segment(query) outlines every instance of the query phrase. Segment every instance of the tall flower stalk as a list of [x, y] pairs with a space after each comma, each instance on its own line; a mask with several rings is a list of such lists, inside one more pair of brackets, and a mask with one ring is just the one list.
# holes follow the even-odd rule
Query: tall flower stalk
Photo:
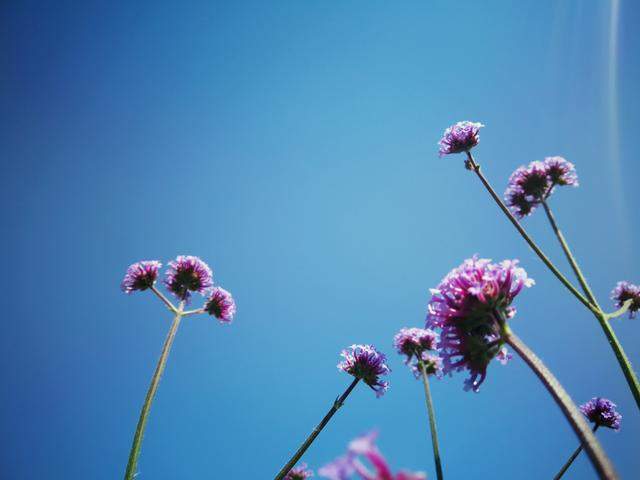
[[349, 395], [361, 380], [376, 392], [376, 396], [381, 397], [388, 388], [388, 383], [379, 379], [380, 375], [387, 375], [391, 371], [386, 364], [386, 357], [371, 345], [353, 345], [347, 349], [343, 350], [341, 354], [344, 360], [338, 364], [338, 369], [355, 377], [347, 388], [333, 403], [328, 412], [276, 476], [274, 480], [283, 480], [294, 467], [334, 415], [343, 405]]
[[428, 413], [434, 459], [436, 470], [438, 480], [444, 480], [443, 472], [439, 446], [436, 421], [435, 410], [433, 404], [430, 388], [427, 367], [424, 361], [419, 361], [418, 365], [420, 369], [425, 392], [425, 400]]
[[[168, 290], [178, 298], [179, 302], [177, 308], [155, 285], [161, 263], [157, 261], [144, 261], [133, 264], [129, 267], [121, 285], [122, 290], [126, 293], [148, 290], [152, 291], [174, 315], [170, 329], [165, 341], [141, 410], [133, 440], [125, 473], [125, 480], [133, 480], [137, 472], [137, 466], [143, 439], [151, 407], [167, 362], [168, 357], [180, 324], [183, 317], [194, 314], [210, 313], [222, 323], [230, 323], [236, 311], [235, 302], [228, 292], [218, 287], [213, 288], [212, 272], [208, 265], [198, 258], [189, 256], [179, 256], [175, 261], [170, 262], [164, 283]], [[191, 296], [191, 291], [210, 296], [202, 308], [187, 311], [183, 310]]]

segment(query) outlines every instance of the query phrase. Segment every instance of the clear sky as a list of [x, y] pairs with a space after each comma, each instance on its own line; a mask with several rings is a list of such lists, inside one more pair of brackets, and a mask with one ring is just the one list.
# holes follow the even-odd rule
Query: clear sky
[[[188, 318], [181, 326], [151, 414], [139, 466], [141, 480], [272, 478], [350, 380], [336, 369], [340, 350], [351, 343], [373, 343], [390, 356], [391, 389], [381, 400], [360, 385], [304, 458], [315, 469], [340, 454], [351, 438], [373, 427], [380, 429], [380, 447], [394, 467], [423, 470], [435, 478], [422, 390], [390, 346], [401, 326], [423, 326], [429, 291], [449, 270], [474, 253], [495, 259], [518, 258], [538, 284], [519, 296], [513, 329], [546, 361], [578, 403], [598, 394], [615, 400], [624, 416], [622, 431], [597, 433], [623, 477], [630, 478], [640, 469], [640, 417], [598, 324], [538, 261], [457, 157], [438, 159], [436, 144], [445, 126], [463, 118], [486, 123], [476, 158], [500, 192], [513, 168], [548, 155], [563, 155], [576, 164], [582, 186], [556, 191], [551, 204], [602, 303], [620, 278], [640, 282], [638, 241], [637, 134], [640, 123], [639, 6], [621, 1], [616, 48], [610, 48], [610, 1], [492, 2], [430, 0], [411, 2], [355, 1], [329, 2], [4, 2], [0, 9], [0, 134], [5, 276], [3, 308], [0, 477], [13, 480], [83, 478], [111, 480], [122, 477], [139, 411], [171, 317], [151, 294], [123, 295], [118, 287], [127, 265], [141, 259], [169, 260], [179, 254], [199, 255], [213, 267], [216, 281], [233, 293], [239, 306], [235, 323], [225, 327], [207, 318]], [[506, 367], [494, 364], [479, 394], [462, 391], [463, 374], [433, 384], [445, 472], [449, 478], [550, 478], [578, 443], [554, 402], [518, 358]], [[565, 272], [570, 273], [540, 211], [524, 223]], [[640, 367], [640, 323], [621, 318], [613, 324], [631, 360]], [[595, 474], [582, 456], [566, 478], [592, 478]]]

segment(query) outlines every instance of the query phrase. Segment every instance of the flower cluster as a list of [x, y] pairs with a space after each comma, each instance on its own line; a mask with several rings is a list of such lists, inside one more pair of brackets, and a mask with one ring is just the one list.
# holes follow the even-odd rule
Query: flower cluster
[[438, 334], [432, 330], [417, 328], [403, 328], [394, 336], [394, 346], [399, 354], [406, 356], [405, 364], [409, 365], [417, 379], [422, 375], [420, 363], [424, 363], [427, 374], [432, 375], [439, 375], [442, 367], [442, 361], [438, 355], [428, 353], [436, 349], [439, 338]]
[[465, 382], [465, 390], [471, 389], [477, 392], [486, 375], [486, 371], [490, 361], [495, 357], [503, 363], [510, 357], [503, 346], [502, 333], [503, 323], [515, 315], [515, 308], [510, 305], [524, 287], [530, 287], [535, 283], [518, 264], [518, 260], [506, 260], [498, 264], [475, 256], [466, 260], [458, 267], [452, 270], [441, 282], [436, 289], [431, 289], [432, 297], [428, 305], [427, 327], [441, 329], [441, 337], [438, 345], [443, 362], [443, 373], [450, 374], [454, 371], [469, 370], [470, 376]]
[[[349, 480], [355, 472], [364, 480], [426, 480], [426, 474], [402, 471], [394, 475], [390, 468], [388, 463], [376, 445], [377, 432], [371, 432], [353, 440], [348, 447], [347, 453], [330, 463], [319, 469], [318, 474], [323, 477], [333, 480]], [[359, 458], [364, 457], [371, 465], [376, 472], [372, 472]]]
[[624, 281], [619, 281], [611, 294], [611, 297], [617, 307], [621, 308], [626, 301], [632, 300], [629, 310], [629, 318], [634, 318], [638, 310], [640, 310], [640, 286]]
[[140, 261], [129, 266], [127, 270], [124, 278], [120, 285], [123, 292], [130, 294], [136, 291], [143, 291], [153, 286], [158, 276], [158, 272], [162, 265], [159, 261], [151, 260], [153, 261]]
[[236, 311], [236, 305], [230, 293], [221, 287], [214, 287], [211, 291], [209, 298], [206, 303], [204, 309], [209, 314], [214, 316], [223, 323], [228, 323], [232, 321]]
[[447, 128], [439, 142], [439, 156], [441, 157], [445, 155], [465, 152], [469, 151], [479, 143], [479, 129], [485, 126], [479, 122], [461, 121]]
[[578, 180], [574, 165], [561, 156], [548, 157], [543, 161], [533, 161], [527, 166], [521, 166], [512, 173], [504, 197], [507, 205], [518, 218], [522, 218], [532, 213], [553, 191], [556, 186], [578, 186]]
[[189, 292], [196, 292], [205, 295], [213, 285], [213, 278], [212, 271], [208, 265], [198, 257], [192, 256], [178, 256], [175, 261], [169, 262], [169, 267], [164, 282], [167, 289], [181, 301], [187, 301], [192, 293]]
[[314, 476], [312, 471], [307, 469], [307, 465], [305, 463], [301, 463], [301, 464], [291, 469], [284, 478], [284, 480], [306, 480], [306, 479]]
[[388, 382], [380, 380], [380, 376], [389, 374], [390, 370], [386, 363], [386, 356], [380, 352], [372, 345], [351, 345], [349, 348], [342, 351], [341, 356], [345, 359], [336, 366], [341, 370], [363, 381], [376, 392], [377, 397], [382, 396], [388, 388], [389, 384]]
[[616, 404], [605, 398], [599, 397], [595, 397], [579, 407], [588, 420], [598, 426], [602, 426], [616, 430], [620, 430], [622, 415], [616, 411]]

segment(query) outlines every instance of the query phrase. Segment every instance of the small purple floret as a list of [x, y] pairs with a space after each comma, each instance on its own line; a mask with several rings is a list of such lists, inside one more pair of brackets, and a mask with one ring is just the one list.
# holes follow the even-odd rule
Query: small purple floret
[[190, 296], [190, 292], [196, 292], [205, 295], [213, 285], [213, 281], [212, 272], [209, 266], [199, 258], [194, 256], [178, 256], [175, 261], [170, 261], [164, 282], [168, 290], [179, 299], [186, 302]]
[[293, 468], [285, 475], [284, 480], [306, 480], [306, 479], [314, 476], [313, 472], [307, 469], [307, 463], [301, 463], [301, 464]]
[[154, 260], [150, 261], [143, 261], [135, 263], [129, 266], [121, 285], [122, 292], [129, 294], [135, 291], [143, 291], [153, 286], [158, 276], [159, 269], [162, 265], [159, 261]]
[[439, 142], [439, 156], [441, 157], [445, 155], [465, 152], [469, 151], [479, 143], [479, 129], [485, 126], [479, 122], [461, 121], [447, 128]]
[[223, 323], [231, 323], [236, 312], [236, 304], [230, 293], [221, 287], [214, 287], [211, 291], [210, 295], [205, 305], [204, 310], [211, 315], [213, 315]]
[[432, 297], [428, 305], [427, 328], [441, 328], [440, 341], [438, 345], [443, 362], [443, 374], [450, 374], [454, 371], [468, 370], [471, 376], [465, 381], [465, 390], [472, 390], [477, 392], [486, 375], [487, 368], [491, 360], [497, 357], [500, 362], [508, 359], [507, 351], [502, 351], [503, 343], [501, 339], [500, 322], [512, 318], [515, 314], [515, 308], [510, 305], [524, 287], [530, 287], [535, 283], [519, 265], [517, 260], [506, 260], [498, 264], [475, 256], [450, 272], [432, 292]]
[[617, 307], [620, 309], [627, 300], [632, 300], [631, 304], [628, 310], [629, 312], [629, 318], [634, 318], [640, 308], [640, 286], [631, 283], [626, 281], [619, 281], [611, 294], [611, 297]]
[[405, 363], [409, 363], [413, 357], [420, 357], [423, 352], [435, 349], [438, 341], [438, 337], [437, 333], [431, 330], [419, 328], [403, 328], [394, 336], [394, 346], [398, 353], [407, 357]]
[[598, 426], [602, 426], [616, 430], [620, 430], [622, 415], [616, 411], [616, 404], [605, 398], [599, 397], [595, 397], [579, 407], [588, 420]]
[[374, 345], [356, 345], [354, 344], [341, 352], [341, 356], [345, 359], [336, 366], [342, 371], [362, 380], [375, 391], [377, 397], [381, 397], [388, 389], [389, 383], [385, 381], [381, 381], [379, 377], [388, 374], [390, 370], [386, 363], [386, 356], [382, 353], [375, 349]]

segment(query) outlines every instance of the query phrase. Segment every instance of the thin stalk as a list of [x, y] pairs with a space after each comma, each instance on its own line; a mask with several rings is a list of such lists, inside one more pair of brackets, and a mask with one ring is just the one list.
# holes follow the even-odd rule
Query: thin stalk
[[151, 381], [140, 415], [133, 441], [125, 474], [125, 480], [133, 480], [136, 473], [137, 465], [147, 421], [151, 406], [159, 385], [161, 377], [165, 368], [168, 356], [181, 320], [184, 302], [181, 302], [178, 308], [163, 346], [162, 352]]
[[360, 380], [359, 378], [355, 378], [342, 395], [335, 400], [331, 408], [322, 420], [314, 429], [293, 456], [275, 477], [275, 480], [282, 480], [296, 464], [333, 416], [344, 403], [345, 400]]
[[608, 322], [609, 316], [602, 311], [585, 278], [570, 248], [557, 224], [554, 216], [547, 202], [543, 201], [542, 203], [552, 228], [561, 245], [563, 251], [591, 304], [595, 305], [598, 310], [593, 312], [605, 334], [610, 345], [614, 352], [638, 407], [640, 410], [640, 383], [625, 352], [624, 351], [611, 326]]
[[[583, 449], [581, 444], [573, 453], [554, 478], [554, 480], [559, 480], [564, 474], [572, 464], [575, 459], [576, 459]], [[593, 428], [592, 431], [595, 433], [599, 425], [596, 424]]]
[[151, 286], [150, 288], [155, 295], [166, 305], [169, 310], [175, 314], [178, 313], [178, 309], [173, 305], [171, 301], [167, 299], [167, 297], [158, 290], [155, 286]]
[[542, 382], [554, 399], [564, 414], [587, 453], [600, 478], [609, 480], [618, 478], [613, 466], [581, 413], [568, 394], [553, 375], [538, 357], [514, 334], [504, 325], [503, 339], [513, 348], [535, 373]]
[[466, 151], [468, 159], [467, 167], [475, 172], [478, 177], [491, 196], [524, 239], [543, 262], [566, 288], [584, 305], [593, 312], [596, 313], [600, 310], [585, 298], [554, 265], [527, 233], [502, 200], [497, 194], [481, 171], [480, 167], [475, 161], [471, 153]]
[[425, 397], [429, 420], [432, 444], [437, 476], [438, 480], [443, 480], [443, 474], [439, 450], [439, 446], [435, 416], [435, 412], [431, 395], [428, 376], [424, 362], [419, 361], [422, 375], [425, 393]]

